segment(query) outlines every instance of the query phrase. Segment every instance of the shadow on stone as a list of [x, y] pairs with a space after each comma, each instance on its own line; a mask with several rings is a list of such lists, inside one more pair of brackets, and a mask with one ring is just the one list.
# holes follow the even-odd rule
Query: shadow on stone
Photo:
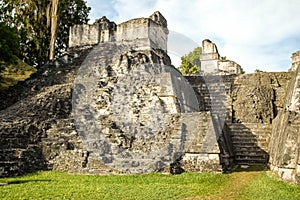
[[252, 171], [252, 169], [256, 170], [260, 169], [261, 170], [265, 170], [267, 166], [269, 159], [269, 154], [267, 153], [269, 142], [270, 137], [271, 125], [267, 124], [249, 123], [241, 124], [243, 123], [230, 123], [229, 126], [233, 148], [234, 158], [234, 162], [238, 167], [238, 171]]

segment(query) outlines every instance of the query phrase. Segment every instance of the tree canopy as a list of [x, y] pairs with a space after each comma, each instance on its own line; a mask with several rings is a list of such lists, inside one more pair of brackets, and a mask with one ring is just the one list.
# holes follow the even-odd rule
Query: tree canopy
[[[86, 2], [82, 0], [2, 0], [0, 3], [0, 22], [1, 22], [10, 27], [14, 27], [17, 31], [19, 39], [20, 58], [30, 65], [39, 66], [45, 63], [50, 57], [50, 50], [51, 44], [55, 48], [53, 52], [56, 53], [53, 56], [61, 54], [68, 46], [69, 28], [75, 24], [83, 24], [88, 22], [88, 16], [90, 8], [86, 6]], [[54, 34], [54, 41], [50, 42]], [[55, 7], [54, 4], [58, 4]]]
[[19, 42], [17, 32], [17, 30], [6, 25], [2, 22], [0, 22], [0, 36], [1, 34], [0, 41], [0, 61], [9, 62], [14, 61], [15, 56], [18, 56], [20, 52], [19, 51]]
[[196, 47], [193, 51], [189, 52], [189, 54], [181, 57], [181, 64], [178, 69], [180, 70], [183, 75], [191, 74], [199, 72], [201, 69], [200, 55], [202, 52], [202, 48], [200, 47]]

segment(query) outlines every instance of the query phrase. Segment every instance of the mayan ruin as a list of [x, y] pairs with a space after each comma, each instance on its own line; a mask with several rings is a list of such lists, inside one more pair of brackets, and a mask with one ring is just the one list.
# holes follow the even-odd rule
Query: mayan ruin
[[27, 80], [20, 82], [9, 90], [0, 91], [0, 153], [0, 178], [26, 174], [40, 170], [56, 170], [82, 174], [137, 174], [153, 172], [168, 172], [174, 174], [185, 172], [199, 172], [230, 173], [238, 166], [244, 166], [256, 164], [266, 166], [283, 180], [288, 180], [300, 185], [300, 51], [291, 52], [291, 69], [286, 72], [269, 72], [249, 74], [242, 74], [242, 67], [234, 61], [221, 58], [216, 44], [207, 38], [202, 40], [201, 72], [194, 74], [183, 75], [174, 67], [168, 54], [168, 22], [160, 12], [156, 11], [150, 17], [133, 19], [117, 24], [104, 17], [97, 20], [92, 24], [73, 25], [69, 33], [69, 48], [61, 57], [49, 62]]

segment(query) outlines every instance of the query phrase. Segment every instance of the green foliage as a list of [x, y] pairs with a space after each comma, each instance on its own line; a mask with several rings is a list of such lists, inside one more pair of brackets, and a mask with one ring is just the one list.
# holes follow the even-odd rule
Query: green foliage
[[9, 62], [0, 62], [0, 68], [4, 69], [1, 71], [0, 72], [0, 90], [8, 89], [9, 87], [14, 85], [18, 83], [18, 81], [22, 81], [30, 77], [30, 75], [36, 72], [38, 70], [37, 69], [23, 62], [23, 61], [16, 57], [14, 57], [13, 63]]
[[[11, 27], [17, 27], [20, 41], [20, 51], [21, 53], [20, 58], [30, 65], [39, 66], [43, 64], [48, 60], [49, 54], [49, 47], [51, 34], [50, 33], [50, 25], [51, 17], [49, 10], [51, 6], [51, 0], [2, 0], [0, 3], [0, 21]], [[77, 24], [88, 23], [88, 15], [90, 8], [86, 6], [86, 2], [83, 0], [59, 0], [59, 6], [58, 17], [59, 21], [58, 26], [56, 44], [56, 55], [60, 55], [68, 46], [68, 35], [70, 26]]]
[[241, 68], [241, 74], [245, 74], [245, 72], [243, 68]]
[[64, 51], [66, 50], [68, 46], [69, 36], [69, 31], [70, 27], [76, 24], [85, 24], [89, 22], [88, 15], [89, 13], [91, 8], [87, 6], [85, 1], [81, 0], [61, 0], [59, 1], [60, 5], [59, 6], [60, 10], [59, 17], [59, 21], [57, 35], [56, 50], [56, 54], [59, 55]]
[[255, 73], [257, 73], [264, 72], [264, 71], [257, 69], [255, 69]]
[[104, 175], [100, 176], [80, 175], [73, 175], [62, 172], [51, 171], [47, 171], [19, 177], [0, 179], [0, 183], [7, 183], [9, 184], [1, 187], [0, 199], [163, 199], [259, 199], [300, 199], [300, 187], [277, 181], [277, 180], [268, 176], [265, 171], [234, 172], [230, 174], [196, 173], [185, 173], [178, 175], [166, 175], [158, 173], [154, 173], [137, 175]]
[[0, 53], [0, 62], [2, 61], [10, 63], [12, 63], [16, 60], [16, 56], [19, 55], [19, 42], [18, 38], [17, 31], [15, 28], [11, 28], [6, 25], [2, 22], [0, 22]]
[[181, 60], [182, 62], [178, 69], [184, 75], [196, 73], [200, 71], [201, 69], [200, 55], [202, 51], [202, 49], [201, 47], [197, 47], [187, 55], [181, 57]]

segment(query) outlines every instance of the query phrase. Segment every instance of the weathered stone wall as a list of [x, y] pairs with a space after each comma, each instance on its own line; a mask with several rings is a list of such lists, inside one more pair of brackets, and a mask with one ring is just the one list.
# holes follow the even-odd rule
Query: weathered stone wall
[[242, 73], [242, 69], [240, 65], [233, 61], [220, 59], [220, 55], [217, 48], [216, 44], [212, 43], [210, 40], [206, 39], [202, 41], [202, 53], [200, 54], [201, 66], [201, 73], [206, 75], [208, 74], [223, 75], [240, 74]]
[[275, 119], [273, 123], [272, 135], [269, 148], [270, 148], [270, 166], [272, 171], [280, 176], [284, 180], [292, 181], [300, 185], [300, 135], [299, 131], [300, 129], [299, 102], [300, 70], [299, 66], [296, 71], [293, 73], [293, 77], [289, 84], [284, 106], [285, 108], [279, 111], [278, 115]]
[[95, 24], [91, 25], [87, 24], [82, 24], [84, 25], [74, 25], [72, 28], [71, 26], [69, 35], [70, 39], [69, 42], [69, 47], [81, 46], [86, 45], [94, 45], [99, 43], [100, 39], [99, 28], [99, 24]]
[[167, 28], [162, 27], [156, 22], [148, 18], [140, 18], [136, 19], [133, 19], [129, 21], [122, 23], [117, 26], [116, 37], [116, 41], [124, 42], [125, 41], [135, 41], [135, 46], [139, 45], [139, 49], [145, 50], [150, 48], [159, 49], [166, 51], [167, 49], [167, 36], [168, 32]]
[[223, 72], [224, 76], [226, 74], [241, 74], [241, 66], [235, 62], [230, 60], [219, 60], [218, 63], [218, 68], [220, 71], [222, 75]]
[[300, 67], [300, 51], [297, 51], [293, 53], [292, 56], [292, 65], [290, 69], [290, 71], [296, 71], [298, 67], [299, 65]]
[[94, 45], [105, 42], [114, 41], [115, 41], [115, 34], [117, 26], [114, 22], [110, 22], [105, 16], [95, 21], [95, 23], [91, 25], [89, 24], [75, 25], [70, 28], [69, 37], [69, 48], [76, 47], [80, 47], [90, 45]]
[[183, 114], [182, 118], [187, 138], [187, 148], [181, 162], [182, 162], [182, 167], [185, 171], [204, 172], [218, 172], [216, 173], [228, 172], [232, 170], [234, 166], [233, 159], [234, 155], [233, 155], [231, 139], [229, 130], [226, 125], [222, 125], [223, 129], [220, 130], [221, 125], [215, 115], [208, 111], [207, 112], [189, 113]]
[[69, 41], [69, 47], [83, 46], [90, 45], [94, 45], [105, 42], [111, 42], [115, 41], [123, 43], [124, 42], [131, 42], [132, 45], [137, 46], [142, 50], [151, 49], [151, 48], [164, 50], [165, 52], [167, 49], [167, 38], [168, 32], [166, 19], [157, 11], [152, 14], [149, 18], [138, 18], [127, 21], [117, 25], [113, 22], [111, 22], [105, 17], [98, 19], [95, 23], [91, 25], [87, 24], [79, 25], [75, 25], [70, 28]]
[[287, 72], [282, 73], [263, 73], [247, 74], [238, 76], [234, 82], [234, 87], [231, 95], [232, 101], [232, 108], [233, 122], [256, 123], [272, 123], [272, 121], [276, 116], [279, 110], [284, 108], [284, 101], [286, 93], [288, 89], [288, 82], [291, 78], [291, 73]]
[[[205, 147], [209, 146], [208, 144], [217, 146], [219, 153], [212, 151], [213, 148], [202, 148], [206, 151], [195, 151], [187, 153], [188, 157], [184, 157], [184, 159], [187, 164], [187, 168], [191, 169], [193, 165], [198, 171], [199, 169], [210, 171], [213, 169], [217, 171], [221, 171], [225, 172], [233, 170], [234, 157], [230, 131], [226, 124], [228, 120], [231, 121], [231, 114], [232, 110], [231, 106], [232, 102], [230, 96], [232, 89], [235, 75], [231, 75], [227, 76], [187, 76], [185, 77], [189, 82], [193, 88], [198, 99], [200, 111], [209, 111], [209, 116], [206, 120], [210, 122], [207, 127], [206, 136], [198, 140], [198, 146], [202, 144], [200, 141], [202, 141]], [[210, 125], [214, 128], [209, 130]], [[211, 169], [206, 168], [211, 165]], [[199, 122], [203, 123], [200, 119]], [[219, 162], [217, 166], [217, 161]]]
[[[200, 109], [210, 111], [219, 117], [222, 125], [224, 124], [222, 133], [220, 139], [228, 142], [225, 145], [219, 144], [220, 149], [227, 148], [225, 153], [219, 155], [224, 157], [229, 166], [233, 162], [236, 164], [267, 164], [269, 159], [269, 146], [272, 129], [271, 124], [278, 112], [284, 108], [284, 100], [289, 87], [288, 84], [293, 73], [257, 73], [255, 74], [248, 74], [236, 76], [188, 76], [186, 77], [194, 89], [198, 98]], [[192, 157], [197, 157], [195, 153]], [[219, 127], [217, 124], [215, 127]]]
[[218, 71], [218, 61], [220, 57], [219, 52], [218, 54], [217, 46], [209, 40], [208, 41], [207, 39], [202, 41], [202, 53], [200, 54], [201, 66], [201, 70], [205, 72], [206, 73], [217, 73]]

